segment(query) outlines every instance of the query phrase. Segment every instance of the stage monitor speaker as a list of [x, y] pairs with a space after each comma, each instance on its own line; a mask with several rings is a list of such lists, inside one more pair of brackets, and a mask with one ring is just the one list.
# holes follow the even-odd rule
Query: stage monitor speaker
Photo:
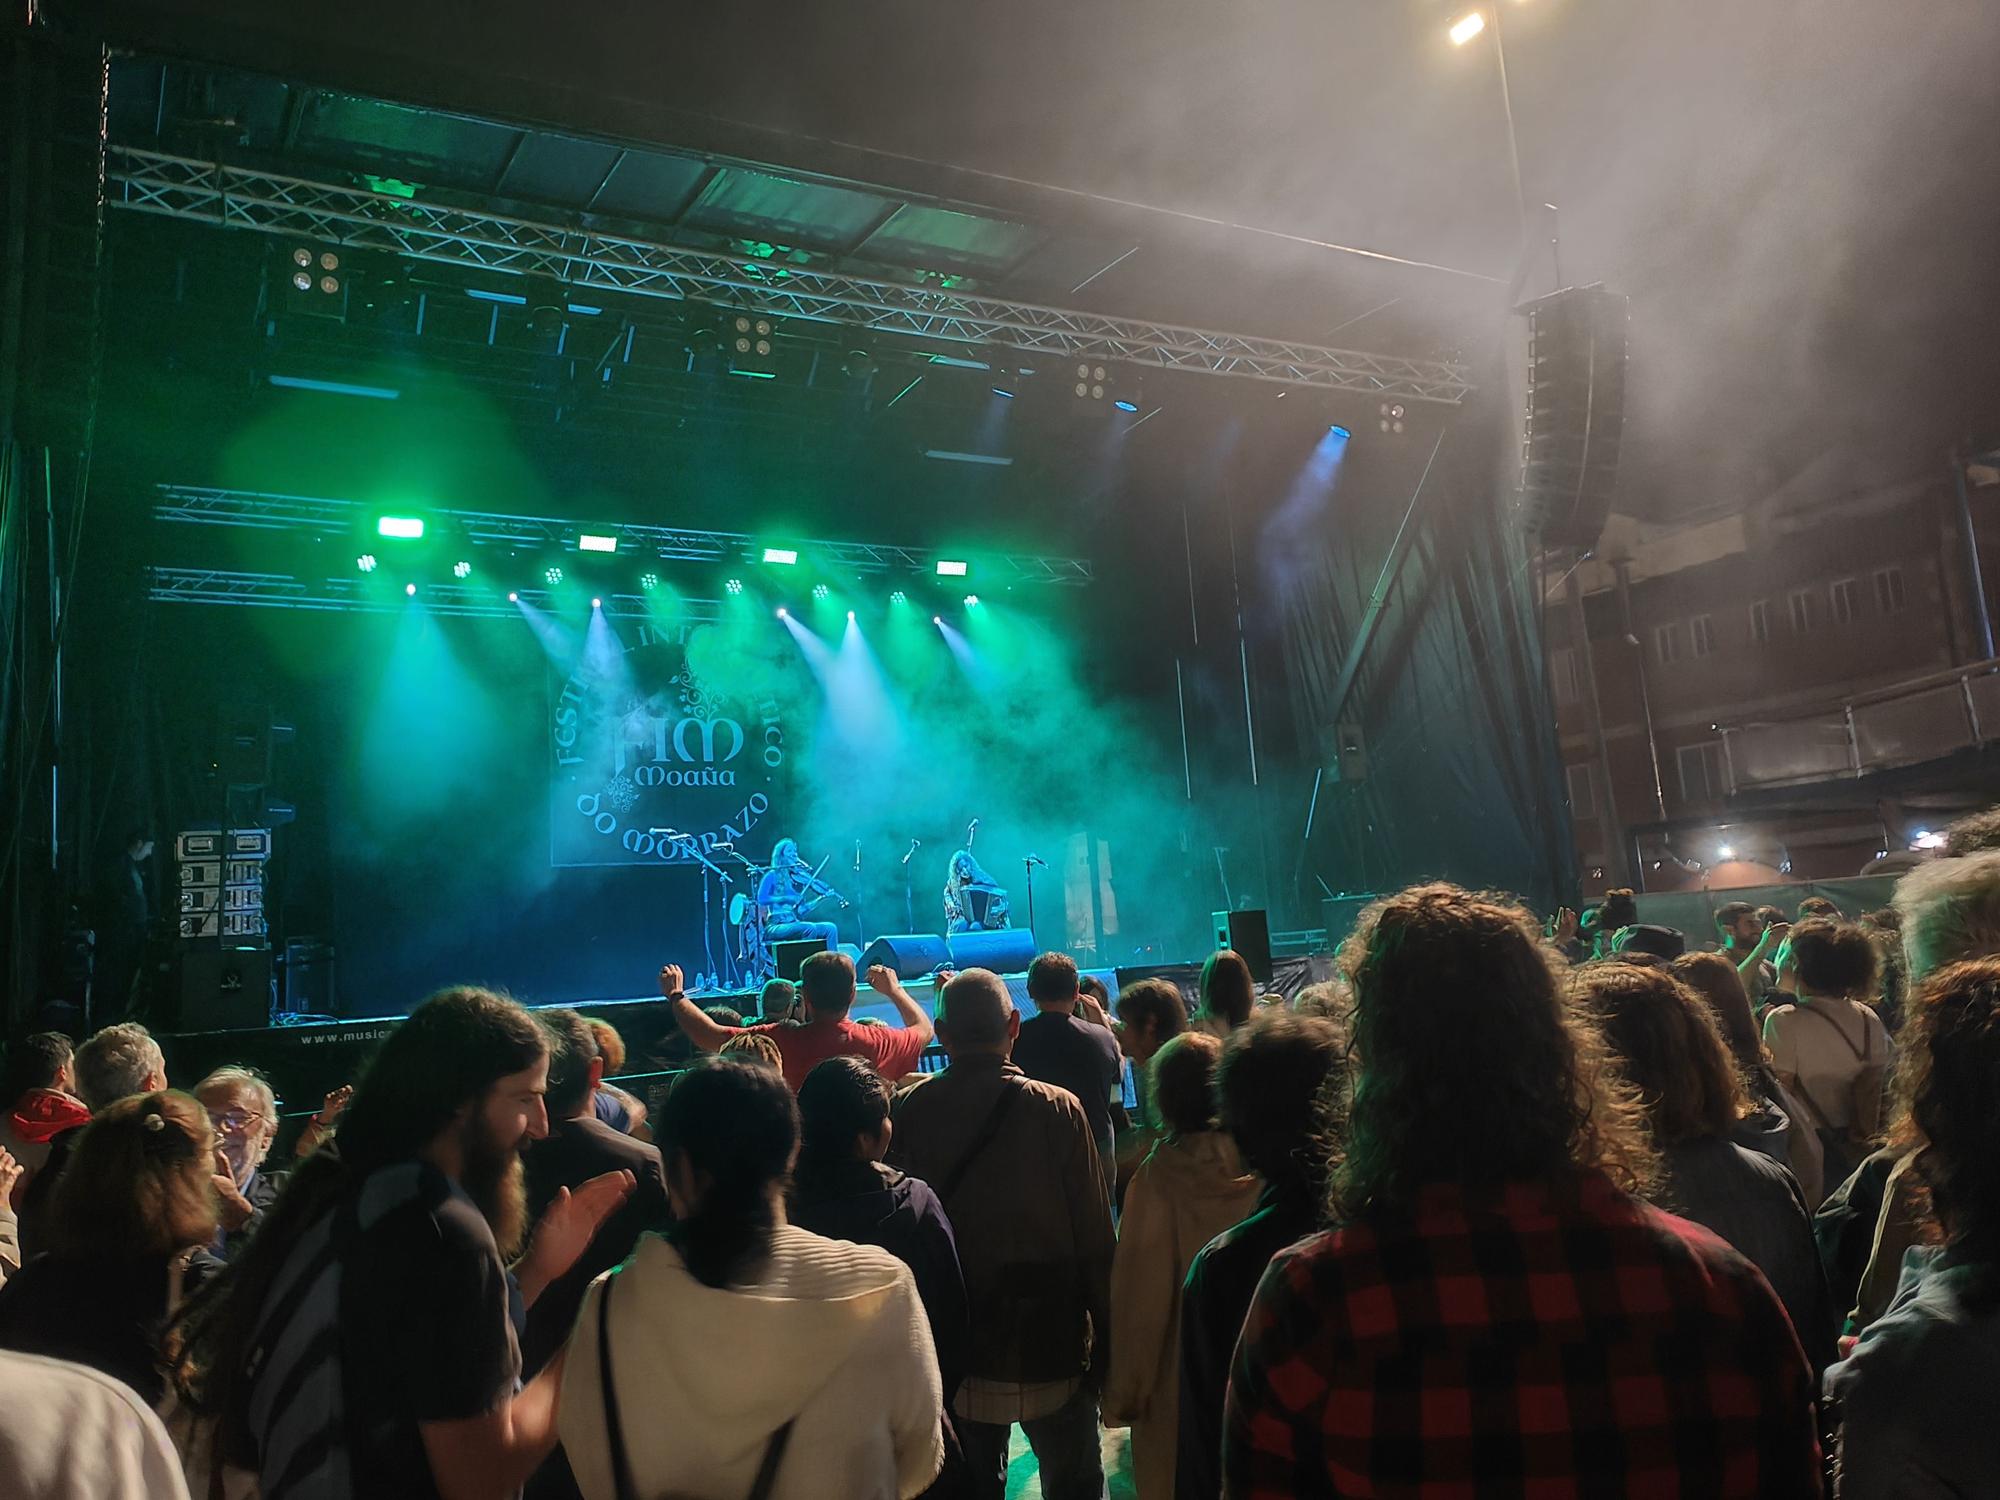
[[797, 983], [804, 962], [815, 954], [828, 950], [833, 946], [823, 939], [799, 939], [775, 942], [772, 946], [776, 977]]
[[890, 967], [902, 981], [924, 978], [949, 961], [950, 956], [945, 938], [936, 934], [902, 934], [880, 936], [866, 948], [861, 957], [860, 969], [863, 975], [870, 966], [881, 965]]
[[271, 954], [266, 950], [231, 950], [209, 948], [189, 950], [180, 955], [177, 990], [178, 1014], [175, 1029], [182, 1032], [204, 1032], [268, 1027], [271, 1016]]
[[984, 968], [999, 974], [1025, 973], [1037, 953], [1033, 933], [1024, 928], [1006, 928], [989, 931], [973, 931], [951, 934], [947, 940], [952, 965], [957, 969]]
[[1373, 892], [1322, 899], [1321, 905], [1322, 924], [1325, 930], [1327, 952], [1335, 951], [1353, 931], [1361, 911], [1380, 898]]
[[1254, 978], [1266, 987], [1273, 983], [1273, 966], [1267, 914], [1263, 909], [1213, 912], [1216, 947], [1233, 949], [1246, 960]]
[[1594, 549], [1613, 505], [1622, 440], [1630, 299], [1594, 285], [1561, 290], [1527, 305], [1529, 366], [1520, 505], [1523, 528], [1546, 548]]

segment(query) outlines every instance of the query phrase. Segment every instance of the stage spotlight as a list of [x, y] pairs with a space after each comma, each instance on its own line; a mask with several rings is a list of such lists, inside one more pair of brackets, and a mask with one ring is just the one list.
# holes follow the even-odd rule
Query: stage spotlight
[[544, 575], [546, 582], [552, 586], [560, 584], [563, 580], [563, 570], [557, 566], [551, 566], [545, 569]]
[[414, 597], [417, 592], [417, 586], [414, 582], [406, 584], [405, 590], [406, 596]]
[[781, 606], [776, 611], [777, 617], [781, 619], [789, 619], [789, 612], [787, 608]]
[[507, 596], [510, 603], [519, 603], [519, 595], [517, 591], [510, 591]]
[[1114, 407], [1121, 412], [1130, 413], [1136, 413], [1139, 409], [1137, 403], [1121, 398], [1113, 402]]
[[943, 625], [942, 617], [934, 614], [933, 619], [933, 624], [939, 626]]
[[1350, 429], [1338, 424], [1333, 424], [1329, 429], [1331, 433], [1344, 441], [1350, 440], [1352, 435]]
[[363, 553], [356, 558], [357, 569], [364, 574], [374, 572], [379, 562], [373, 553]]
[[968, 565], [965, 561], [947, 560], [939, 560], [936, 565], [936, 575], [942, 577], [967, 577]]
[[584, 552], [604, 553], [609, 554], [617, 552], [618, 539], [614, 536], [590, 534], [581, 534], [578, 540], [578, 550]]
[[593, 597], [591, 603], [593, 609], [601, 609], [602, 605], [602, 601], [601, 597]]
[[453, 564], [453, 575], [459, 579], [465, 579], [471, 574], [472, 566], [468, 560], [459, 560]]
[[640, 583], [643, 590], [650, 592], [655, 590], [659, 587], [660, 579], [656, 573], [648, 572], [640, 576]]
[[1399, 434], [1405, 431], [1404, 419], [1407, 410], [1401, 402], [1392, 403], [1386, 402], [1378, 406], [1379, 430]]
[[1015, 398], [1015, 392], [997, 385], [991, 387], [991, 392], [994, 396], [1010, 400]]
[[893, 591], [890, 597], [890, 603], [899, 605], [907, 602], [907, 595], [903, 590]]
[[980, 602], [979, 597], [975, 594], [969, 594], [964, 597], [963, 604], [969, 608], [978, 606]]
[[1727, 845], [1720, 845], [1717, 850], [1718, 859], [1726, 861], [1736, 858], [1736, 852], [1733, 846]]
[[726, 581], [726, 592], [731, 596], [741, 595], [744, 590], [743, 582], [736, 578], [731, 578]]
[[775, 378], [776, 372], [773, 361], [773, 326], [769, 319], [738, 316], [733, 320], [728, 368], [731, 374], [750, 378], [765, 379]]
[[826, 584], [821, 583], [814, 586], [812, 593], [815, 600], [826, 600], [830, 594], [830, 589]]
[[763, 561], [768, 564], [783, 565], [795, 565], [798, 560], [798, 552], [794, 549], [766, 547], [763, 552]]
[[291, 279], [294, 289], [303, 292], [310, 292], [316, 284], [320, 291], [329, 295], [338, 294], [342, 284], [336, 273], [341, 267], [340, 257], [332, 251], [314, 252], [309, 246], [294, 246], [291, 256], [295, 269]]
[[856, 620], [856, 612], [850, 609], [847, 613], [847, 619], [851, 622]]
[[1108, 373], [1106, 366], [1083, 362], [1076, 366], [1076, 380], [1072, 390], [1078, 399], [1103, 400], [1105, 395], [1105, 383]]
[[378, 518], [377, 533], [383, 537], [401, 539], [421, 539], [425, 533], [425, 523], [421, 518], [387, 515]]
[[1475, 11], [1467, 14], [1453, 23], [1449, 29], [1448, 34], [1454, 45], [1462, 46], [1483, 32], [1487, 23], [1483, 12]]

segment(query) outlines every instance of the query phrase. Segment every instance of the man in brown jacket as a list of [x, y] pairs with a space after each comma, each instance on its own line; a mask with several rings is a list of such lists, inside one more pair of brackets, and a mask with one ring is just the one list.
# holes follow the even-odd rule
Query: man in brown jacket
[[1097, 1426], [1114, 1236], [1091, 1128], [1074, 1094], [1027, 1078], [1009, 1059], [1020, 1024], [1005, 984], [992, 972], [973, 968], [954, 977], [943, 992], [936, 1030], [951, 1065], [904, 1097], [895, 1117], [893, 1160], [939, 1193], [954, 1227], [965, 1277], [971, 1325], [968, 1371], [953, 1405], [977, 1500], [999, 1500], [1005, 1486], [1010, 1425], [1020, 1422], [1037, 1457], [1046, 1500], [1098, 1500], [1105, 1493]]

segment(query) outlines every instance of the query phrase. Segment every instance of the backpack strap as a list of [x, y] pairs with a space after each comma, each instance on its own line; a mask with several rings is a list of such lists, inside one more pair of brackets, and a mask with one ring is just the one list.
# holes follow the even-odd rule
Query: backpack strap
[[747, 1500], [768, 1500], [794, 1424], [793, 1419], [787, 1421], [774, 1432], [767, 1443], [761, 1464]]
[[1003, 1076], [1000, 1094], [970, 1146], [934, 1189], [940, 1200], [947, 1202], [962, 1183], [968, 1171], [995, 1137], [1015, 1099], [1023, 1090], [1009, 1086], [1009, 1080]]
[[1847, 1035], [1842, 1026], [1817, 1005], [1804, 1004], [1793, 1007], [1798, 1011], [1814, 1015], [1836, 1032], [1859, 1062], [1867, 1062], [1872, 1051], [1872, 1035], [1864, 1019], [1863, 1028], [1863, 1045], [1858, 1047]]
[[608, 1441], [617, 1500], [638, 1500], [624, 1438], [609, 1349], [609, 1304], [611, 1292], [618, 1278], [615, 1272], [606, 1279], [600, 1298], [598, 1319], [599, 1372]]

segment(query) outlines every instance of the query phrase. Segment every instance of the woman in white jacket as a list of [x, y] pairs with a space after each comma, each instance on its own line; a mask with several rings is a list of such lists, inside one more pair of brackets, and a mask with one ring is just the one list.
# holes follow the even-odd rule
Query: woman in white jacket
[[670, 1237], [646, 1237], [625, 1265], [591, 1286], [568, 1348], [560, 1415], [561, 1438], [586, 1500], [650, 1500], [658, 1495], [795, 1500], [836, 1495], [861, 1500], [906, 1500], [927, 1488], [942, 1464], [940, 1379], [928, 1324], [909, 1269], [885, 1250], [822, 1238], [787, 1224], [783, 1192], [800, 1143], [795, 1099], [776, 1073], [726, 1056], [699, 1065], [676, 1080], [653, 1124], [678, 1222]]

